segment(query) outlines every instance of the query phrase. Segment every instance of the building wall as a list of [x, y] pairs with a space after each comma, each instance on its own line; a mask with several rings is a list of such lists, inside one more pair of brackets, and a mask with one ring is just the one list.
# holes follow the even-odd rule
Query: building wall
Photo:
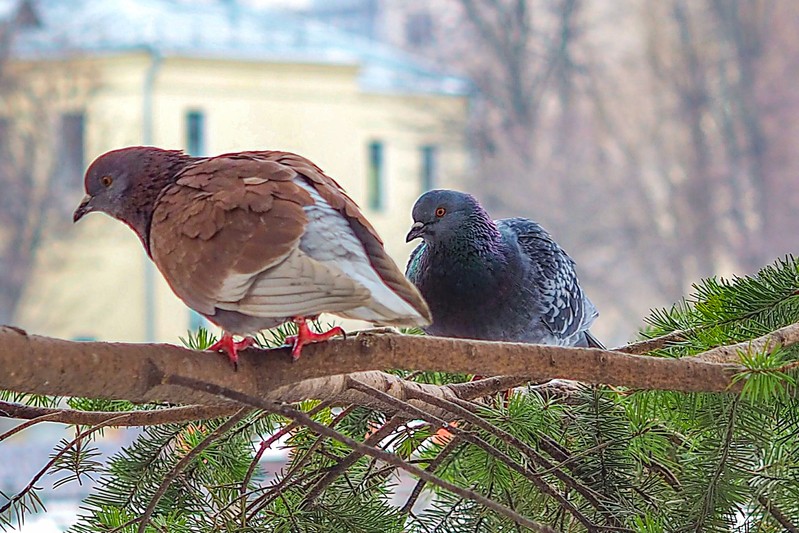
[[[165, 148], [187, 148], [186, 113], [199, 111], [205, 120], [205, 155], [242, 150], [274, 149], [294, 151], [310, 158], [341, 184], [362, 207], [367, 205], [369, 142], [383, 142], [384, 180], [383, 209], [365, 210], [383, 238], [390, 253], [402, 268], [412, 247], [403, 241], [410, 222], [410, 208], [421, 191], [421, 146], [435, 145], [440, 186], [455, 186], [469, 169], [461, 131], [466, 112], [466, 101], [460, 97], [362, 93], [357, 86], [358, 66], [224, 61], [164, 57], [154, 79], [152, 105], [152, 144]], [[135, 235], [123, 225], [103, 215], [93, 214], [74, 227], [62, 228], [65, 238], [47, 240], [38, 255], [34, 279], [27, 289], [16, 323], [32, 332], [68, 338], [92, 338], [125, 341], [146, 341], [145, 270], [148, 261]], [[144, 53], [88, 60], [99, 83], [86, 102], [86, 163], [109, 149], [142, 143], [145, 125], [143, 92], [151, 58]], [[189, 313], [156, 272], [154, 321], [156, 341], [174, 342], [189, 328]], [[82, 177], [76, 176], [75, 206], [82, 195]], [[67, 219], [54, 222], [62, 226], [72, 223]]]

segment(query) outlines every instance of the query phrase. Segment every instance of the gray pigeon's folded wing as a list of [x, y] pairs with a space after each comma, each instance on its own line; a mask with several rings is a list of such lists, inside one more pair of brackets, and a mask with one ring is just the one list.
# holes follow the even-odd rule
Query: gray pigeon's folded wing
[[574, 267], [574, 262], [541, 226], [530, 220], [521, 218], [499, 220], [516, 233], [521, 250], [530, 260], [530, 282], [536, 285], [542, 301], [542, 320], [552, 333], [562, 338], [567, 338], [580, 331], [587, 330], [597, 315], [596, 309], [586, 298], [580, 285]]

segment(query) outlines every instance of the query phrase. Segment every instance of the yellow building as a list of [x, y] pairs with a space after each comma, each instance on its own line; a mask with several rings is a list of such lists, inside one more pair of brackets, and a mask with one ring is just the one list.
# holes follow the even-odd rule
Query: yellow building
[[[396, 50], [289, 14], [252, 8], [234, 1], [122, 0], [30, 0], [22, 3], [35, 14], [16, 34], [12, 67], [35, 83], [71, 86], [80, 78], [82, 90], [63, 96], [61, 126], [71, 139], [61, 167], [69, 169], [67, 197], [77, 203], [82, 194], [82, 169], [101, 152], [128, 145], [150, 144], [203, 156], [238, 150], [276, 149], [294, 151], [310, 158], [345, 187], [376, 226], [393, 256], [402, 267], [411, 247], [404, 242], [415, 197], [432, 186], [453, 186], [467, 173], [468, 161], [462, 131], [467, 112], [467, 84], [460, 78], [443, 75]], [[135, 235], [120, 223], [94, 214], [73, 228], [67, 214], [54, 221], [59, 237], [46, 238], [38, 252], [34, 273], [16, 313], [16, 324], [32, 332], [68, 338], [92, 338], [126, 341], [174, 341], [198, 322], [149, 264]]]

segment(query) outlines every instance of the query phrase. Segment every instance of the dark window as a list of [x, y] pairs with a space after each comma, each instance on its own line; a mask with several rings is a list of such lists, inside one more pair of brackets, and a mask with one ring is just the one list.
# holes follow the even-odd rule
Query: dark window
[[374, 141], [368, 144], [368, 165], [367, 204], [370, 209], [379, 210], [383, 209], [384, 177], [384, 147], [382, 142], [378, 141]]
[[417, 12], [409, 15], [406, 20], [405, 25], [405, 34], [408, 44], [415, 46], [425, 46], [431, 44], [433, 40], [433, 21], [431, 15], [425, 12]]
[[188, 153], [193, 156], [205, 156], [205, 117], [203, 112], [199, 111], [189, 111], [186, 115], [186, 149]]
[[85, 141], [84, 137], [85, 127], [85, 114], [80, 112], [62, 114], [61, 119], [61, 133], [60, 138], [61, 144], [60, 171], [57, 176], [62, 185], [69, 187], [81, 184], [84, 171], [85, 159]]
[[422, 192], [423, 192], [433, 189], [437, 186], [438, 162], [438, 151], [436, 145], [425, 145], [421, 147], [421, 178]]

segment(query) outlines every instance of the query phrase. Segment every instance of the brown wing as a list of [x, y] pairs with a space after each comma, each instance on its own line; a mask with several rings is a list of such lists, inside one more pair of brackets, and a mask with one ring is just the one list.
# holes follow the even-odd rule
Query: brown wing
[[429, 321], [431, 316], [428, 306], [414, 285], [409, 282], [396, 264], [386, 252], [382, 241], [376, 231], [360, 210], [357, 205], [334, 179], [326, 175], [322, 170], [309, 160], [296, 154], [285, 152], [262, 152], [275, 160], [291, 168], [306, 178], [330, 205], [344, 216], [366, 251], [371, 265], [386, 285]]
[[[182, 172], [176, 183], [166, 188], [157, 202], [150, 233], [150, 241], [153, 259], [176, 294], [192, 308], [201, 313], [211, 315], [215, 312], [216, 296], [223, 292], [235, 291], [236, 287], [222, 287], [239, 278], [244, 283], [248, 277], [236, 275], [259, 272], [281, 261], [297, 246], [308, 220], [302, 208], [313, 203], [309, 193], [293, 182], [296, 173], [276, 161], [233, 154], [198, 161]], [[242, 295], [247, 287], [241, 287]]]

